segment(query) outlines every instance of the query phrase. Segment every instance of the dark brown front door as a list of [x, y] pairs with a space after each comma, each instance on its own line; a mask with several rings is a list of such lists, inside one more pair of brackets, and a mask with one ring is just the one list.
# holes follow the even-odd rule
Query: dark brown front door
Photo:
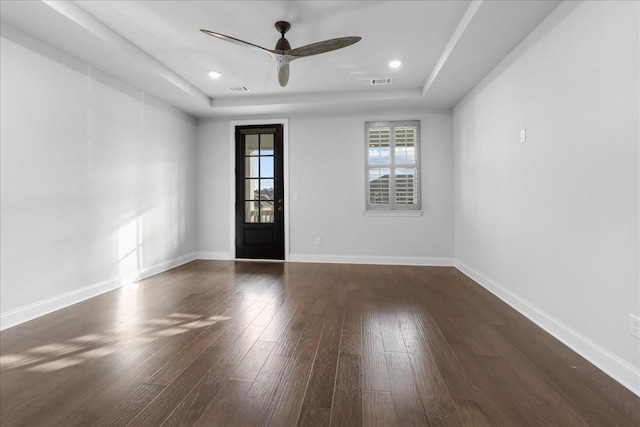
[[236, 258], [271, 259], [284, 260], [284, 189], [283, 180], [283, 125], [257, 125], [255, 126], [238, 126], [235, 133], [236, 149]]

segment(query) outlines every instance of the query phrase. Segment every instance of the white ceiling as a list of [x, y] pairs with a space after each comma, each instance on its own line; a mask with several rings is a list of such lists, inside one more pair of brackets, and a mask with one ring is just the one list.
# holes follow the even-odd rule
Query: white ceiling
[[[560, 3], [554, 0], [526, 1], [453, 0], [449, 1], [124, 1], [4, 1], [0, 3], [3, 32], [12, 27], [49, 44], [103, 71], [196, 117], [238, 117], [253, 115], [423, 109], [450, 109]], [[345, 36], [362, 36], [361, 41], [347, 48], [294, 61], [288, 86], [282, 89], [277, 82], [275, 62], [267, 54], [207, 36], [198, 31], [201, 27], [272, 49], [279, 36], [273, 25], [278, 20], [288, 20], [292, 26], [286, 37], [294, 48], [327, 39]], [[393, 78], [391, 85], [371, 86], [370, 78]], [[218, 81], [208, 77], [208, 70], [219, 70], [223, 75]], [[391, 69], [387, 63], [397, 58], [404, 64], [398, 69]], [[246, 86], [250, 92], [235, 93], [229, 87]]]

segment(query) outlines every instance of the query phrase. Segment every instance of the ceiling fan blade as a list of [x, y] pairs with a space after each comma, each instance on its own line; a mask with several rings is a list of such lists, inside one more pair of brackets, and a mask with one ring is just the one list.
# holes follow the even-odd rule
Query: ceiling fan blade
[[327, 40], [311, 44], [287, 51], [286, 50], [286, 55], [301, 57], [309, 56], [332, 51], [352, 45], [361, 40], [361, 37], [353, 36], [348, 37], [344, 37]]
[[218, 33], [203, 29], [200, 29], [200, 31], [208, 35], [219, 39], [224, 40], [231, 42], [235, 44], [241, 45], [263, 51], [267, 53], [272, 56], [279, 52], [269, 49], [232, 37]]
[[287, 85], [289, 78], [289, 63], [278, 63], [278, 80], [281, 87], [285, 87]]

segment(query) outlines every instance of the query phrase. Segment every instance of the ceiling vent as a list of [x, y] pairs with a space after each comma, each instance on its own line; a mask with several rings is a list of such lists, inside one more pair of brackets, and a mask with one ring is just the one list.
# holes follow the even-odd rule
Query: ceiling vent
[[390, 84], [392, 80], [392, 78], [378, 78], [374, 79], [371, 79], [370, 82], [371, 85], [383, 85]]
[[230, 87], [229, 89], [233, 92], [247, 92], [250, 90], [245, 86], [236, 86], [234, 87]]

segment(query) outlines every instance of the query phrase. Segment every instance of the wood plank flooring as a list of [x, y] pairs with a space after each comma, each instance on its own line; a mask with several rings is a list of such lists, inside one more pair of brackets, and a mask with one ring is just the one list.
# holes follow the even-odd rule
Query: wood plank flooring
[[23, 324], [0, 333], [0, 426], [11, 426], [391, 426], [640, 426], [640, 399], [453, 268], [210, 261], [197, 261]]

